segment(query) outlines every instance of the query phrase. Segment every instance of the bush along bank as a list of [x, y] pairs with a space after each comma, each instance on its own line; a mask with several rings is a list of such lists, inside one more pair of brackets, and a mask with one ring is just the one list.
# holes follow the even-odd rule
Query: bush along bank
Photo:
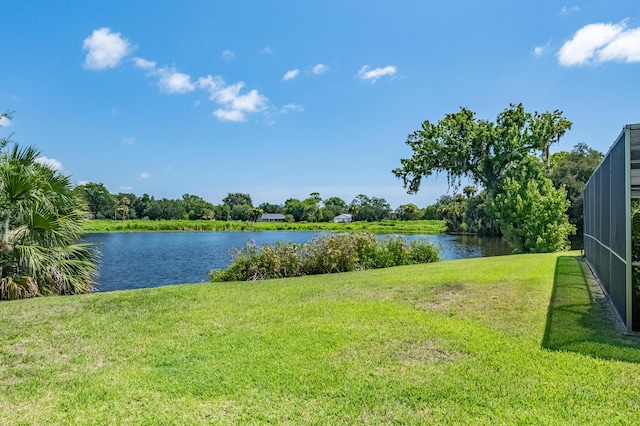
[[370, 233], [351, 233], [316, 237], [307, 243], [299, 244], [288, 242], [277, 242], [273, 245], [257, 246], [253, 243], [249, 243], [243, 248], [235, 252], [233, 263], [225, 270], [218, 269], [208, 273], [212, 282], [235, 281], [247, 281], [353, 271], [422, 263], [435, 262], [439, 260], [439, 252], [437, 247], [424, 238], [407, 242], [404, 238], [394, 235], [381, 239]]

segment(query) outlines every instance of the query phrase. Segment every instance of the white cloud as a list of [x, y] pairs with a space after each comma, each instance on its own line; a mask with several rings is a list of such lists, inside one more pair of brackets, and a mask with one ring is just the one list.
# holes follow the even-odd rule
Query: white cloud
[[626, 24], [622, 22], [618, 24], [611, 24], [597, 23], [587, 25], [577, 31], [570, 40], [565, 43], [557, 53], [559, 64], [567, 67], [596, 64], [608, 61], [635, 62], [640, 62], [640, 28], [626, 29]]
[[154, 69], [156, 66], [156, 62], [148, 60], [143, 58], [137, 57], [133, 58], [136, 67], [143, 69], [148, 69], [146, 70]]
[[370, 80], [373, 84], [380, 78], [384, 76], [392, 76], [396, 74], [397, 70], [396, 66], [387, 66], [380, 68], [370, 69], [370, 65], [364, 65], [358, 72], [358, 77], [364, 80]]
[[581, 10], [578, 6], [574, 6], [570, 7], [565, 6], [561, 9], [560, 14], [562, 16], [567, 15], [573, 13], [579, 12]]
[[118, 65], [122, 58], [126, 57], [133, 49], [133, 48], [127, 39], [121, 37], [121, 33], [113, 33], [108, 27], [93, 31], [92, 35], [85, 39], [83, 43], [83, 50], [89, 50], [85, 60], [85, 67], [94, 70], [99, 70], [107, 68], [112, 68]]
[[87, 184], [91, 182], [90, 181], [82, 180], [81, 180], [77, 182], [77, 186], [82, 186]]
[[240, 94], [245, 85], [243, 81], [228, 86], [220, 76], [214, 76], [209, 76], [199, 79], [197, 83], [198, 87], [209, 91], [211, 100], [224, 107], [216, 110], [213, 114], [221, 121], [230, 121], [239, 122], [246, 121], [246, 112], [257, 112], [265, 109], [269, 99], [262, 95], [255, 89], [246, 94]]
[[283, 80], [285, 81], [290, 80], [298, 76], [299, 74], [299, 69], [294, 69], [286, 72], [282, 79]]
[[232, 50], [224, 50], [222, 53], [222, 57], [227, 60], [234, 58], [235, 54]]
[[4, 116], [0, 116], [0, 127], [8, 127], [12, 125], [12, 123], [10, 119], [8, 117]]
[[47, 156], [41, 156], [37, 158], [36, 157], [35, 162], [36, 162], [43, 165], [48, 167], [53, 170], [58, 171], [64, 170], [63, 169], [61, 162], [55, 159], [46, 157]]
[[149, 76], [154, 76], [158, 78], [158, 85], [162, 93], [181, 94], [191, 92], [195, 90], [196, 86], [191, 80], [191, 76], [187, 74], [177, 72], [173, 66], [172, 68], [166, 67], [156, 68], [157, 63], [143, 58], [136, 57], [134, 60], [136, 67], [147, 70]]
[[212, 93], [217, 90], [221, 89], [225, 86], [225, 82], [221, 76], [213, 76], [209, 75], [206, 77], [202, 77], [198, 79], [197, 84], [199, 88], [207, 90]]
[[158, 84], [162, 92], [167, 93], [177, 93], [179, 94], [191, 92], [195, 89], [195, 84], [191, 82], [191, 77], [186, 74], [177, 72], [172, 68], [161, 68], [154, 73], [159, 76]]
[[640, 28], [624, 31], [617, 37], [598, 52], [598, 62], [613, 61], [634, 62], [640, 62]]
[[242, 111], [236, 110], [227, 110], [219, 109], [215, 111], [214, 110], [213, 115], [215, 116], [221, 121], [243, 122], [246, 121], [246, 115]]
[[323, 64], [316, 64], [312, 69], [313, 74], [319, 75], [320, 74], [327, 72], [329, 69], [329, 67]]
[[253, 89], [248, 94], [239, 96], [232, 101], [232, 105], [234, 109], [238, 109], [243, 111], [254, 112], [258, 111], [263, 109], [267, 101], [267, 98], [259, 93], [257, 90]]
[[289, 111], [300, 111], [298, 112], [304, 111], [303, 105], [292, 103], [291, 104], [287, 104], [282, 107], [280, 111], [281, 113], [285, 113]]
[[120, 186], [119, 189], [121, 191], [132, 191], [133, 189], [133, 187], [129, 186]]
[[140, 178], [144, 179], [148, 179], [154, 176], [151, 173], [147, 172], [143, 172], [140, 174]]
[[267, 46], [260, 50], [260, 53], [267, 54], [271, 54], [275, 52], [275, 51], [271, 46]]
[[122, 143], [126, 144], [131, 145], [136, 143], [136, 138], [132, 137], [124, 137], [121, 139]]
[[536, 46], [533, 51], [534, 55], [537, 56], [541, 56], [549, 51], [551, 43], [549, 42], [548, 42], [544, 45]]

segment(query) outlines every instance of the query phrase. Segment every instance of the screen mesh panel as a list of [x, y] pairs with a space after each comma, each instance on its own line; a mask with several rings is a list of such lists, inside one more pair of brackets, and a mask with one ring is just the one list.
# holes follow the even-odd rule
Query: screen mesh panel
[[626, 143], [628, 131], [623, 131], [616, 141], [598, 168], [593, 173], [584, 191], [584, 244], [585, 256], [611, 300], [615, 308], [628, 330], [630, 326], [627, 315], [628, 290], [631, 277], [629, 273], [630, 254], [627, 247], [627, 236], [630, 232], [628, 205], [630, 194], [630, 182], [627, 182], [627, 172], [631, 166], [628, 144]]

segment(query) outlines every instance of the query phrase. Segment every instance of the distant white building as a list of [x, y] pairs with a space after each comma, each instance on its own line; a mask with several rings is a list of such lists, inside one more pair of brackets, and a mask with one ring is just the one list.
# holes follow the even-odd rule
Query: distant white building
[[352, 215], [350, 214], [341, 214], [335, 217], [334, 216], [333, 222], [336, 223], [351, 223], [352, 221]]
[[285, 215], [277, 213], [265, 213], [257, 220], [260, 222], [284, 222], [286, 219]]

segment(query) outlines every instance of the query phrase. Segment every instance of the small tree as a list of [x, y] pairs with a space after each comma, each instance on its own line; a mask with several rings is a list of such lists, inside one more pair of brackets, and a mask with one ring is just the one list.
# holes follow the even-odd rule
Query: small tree
[[183, 194], [182, 199], [182, 203], [186, 213], [188, 220], [206, 219], [210, 219], [213, 214], [213, 205], [205, 200], [198, 196], [187, 194]]
[[387, 201], [383, 198], [372, 197], [372, 198], [360, 193], [350, 204], [348, 210], [353, 216], [353, 220], [358, 221], [366, 221], [371, 222], [389, 218], [391, 214], [391, 208]]
[[229, 193], [223, 200], [223, 204], [228, 205], [232, 210], [235, 205], [247, 205], [253, 207], [251, 198], [249, 194], [239, 193]]
[[297, 223], [298, 222], [304, 219], [305, 211], [305, 206], [303, 202], [297, 199], [292, 198], [286, 200], [284, 206], [286, 215], [291, 215]]
[[246, 204], [240, 204], [232, 207], [230, 214], [232, 220], [247, 221], [251, 220], [251, 213], [253, 209], [250, 205]]
[[420, 218], [422, 213], [420, 209], [413, 203], [408, 203], [410, 204], [405, 204], [398, 207], [395, 212], [396, 215], [399, 220], [416, 220]]
[[575, 226], [569, 223], [566, 211], [569, 205], [564, 188], [555, 189], [551, 180], [545, 176], [540, 162], [534, 158], [521, 164], [518, 168], [512, 168], [506, 173], [494, 202], [494, 213], [499, 223], [505, 238], [516, 252], [550, 252], [563, 250], [568, 248], [568, 235], [575, 233]]
[[116, 201], [114, 197], [102, 183], [90, 183], [78, 186], [75, 190], [82, 194], [88, 205], [89, 209], [92, 213], [94, 218], [97, 219], [100, 214], [107, 216], [113, 216], [109, 214], [115, 211], [116, 205]]
[[254, 208], [250, 210], [250, 216], [253, 221], [256, 222], [261, 218], [264, 213], [264, 212], [262, 209], [258, 208]]

